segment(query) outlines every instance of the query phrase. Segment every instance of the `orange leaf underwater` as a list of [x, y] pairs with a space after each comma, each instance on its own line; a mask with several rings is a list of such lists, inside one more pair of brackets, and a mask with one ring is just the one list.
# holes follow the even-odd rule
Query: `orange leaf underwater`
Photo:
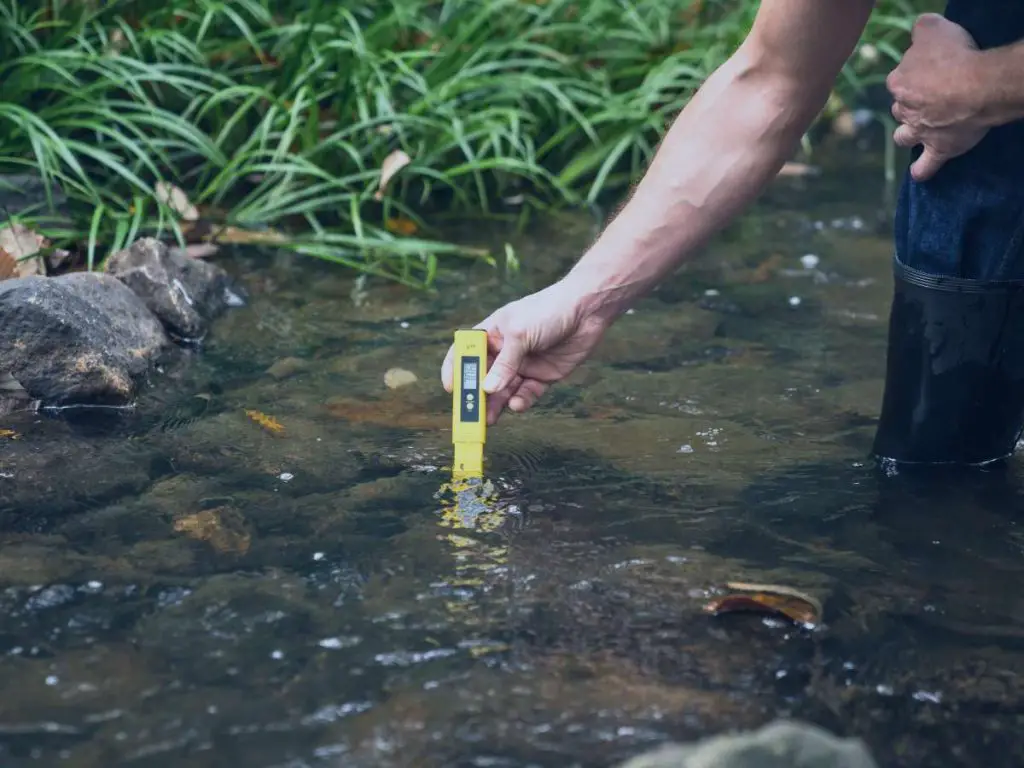
[[716, 616], [727, 613], [748, 612], [783, 616], [794, 622], [814, 627], [821, 622], [822, 606], [818, 600], [794, 589], [785, 586], [739, 583], [730, 583], [726, 585], [730, 593], [714, 599], [705, 606], [704, 611]]
[[252, 420], [268, 431], [274, 434], [281, 434], [284, 430], [284, 426], [275, 419], [259, 411], [253, 410], [245, 410], [246, 415]]

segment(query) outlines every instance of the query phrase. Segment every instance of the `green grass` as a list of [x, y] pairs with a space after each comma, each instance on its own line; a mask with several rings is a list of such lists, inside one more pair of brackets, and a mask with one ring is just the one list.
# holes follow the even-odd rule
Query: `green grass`
[[[641, 174], [666, 127], [707, 75], [737, 47], [756, 13], [756, 2], [673, 0], [303, 0], [78, 0], [0, 1], [0, 174], [35, 172], [60, 182], [72, 203], [71, 222], [28, 216], [34, 226], [57, 239], [85, 240], [93, 264], [141, 233], [175, 233], [174, 216], [153, 198], [156, 181], [166, 180], [183, 188], [209, 219], [252, 230], [271, 228], [288, 233], [288, 248], [414, 285], [430, 284], [443, 256], [481, 257], [481, 253], [433, 239], [431, 225], [453, 216], [519, 216], [554, 205], [579, 205], [620, 190]], [[854, 56], [836, 93], [840, 100], [887, 72], [901, 51], [915, 13], [931, 3], [884, 0], [863, 39], [883, 55], [873, 64]], [[381, 164], [397, 148], [412, 158], [381, 201], [374, 200]], [[405, 237], [390, 233], [384, 223], [395, 216], [414, 220], [421, 234]]]

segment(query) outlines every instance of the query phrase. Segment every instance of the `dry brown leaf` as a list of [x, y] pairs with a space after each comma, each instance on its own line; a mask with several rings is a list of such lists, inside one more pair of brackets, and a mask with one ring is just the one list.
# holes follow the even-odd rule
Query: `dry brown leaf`
[[0, 438], [5, 439], [17, 440], [20, 436], [17, 432], [13, 430], [0, 428]]
[[185, 192], [176, 186], [161, 181], [156, 183], [155, 188], [156, 197], [161, 202], [165, 204], [182, 219], [186, 221], [197, 221], [199, 217], [198, 209], [190, 202]]
[[384, 379], [385, 385], [390, 389], [396, 389], [413, 384], [418, 381], [418, 377], [412, 372], [401, 368], [391, 368], [385, 372]]
[[207, 542], [218, 552], [229, 552], [244, 554], [249, 550], [251, 543], [251, 534], [242, 515], [234, 509], [224, 506], [180, 517], [174, 521], [173, 527], [176, 532], [182, 533], [194, 539]]
[[381, 170], [381, 174], [377, 190], [374, 196], [377, 201], [382, 200], [392, 179], [405, 167], [411, 163], [411, 158], [402, 150], [395, 150], [386, 157], [382, 164]]
[[0, 281], [17, 277], [18, 265], [16, 260], [8, 253], [4, 250], [0, 249]]
[[4, 252], [17, 262], [16, 277], [23, 277], [45, 274], [45, 269], [39, 251], [49, 245], [48, 239], [22, 225], [16, 223], [0, 228], [0, 251]]
[[778, 614], [798, 623], [814, 627], [821, 621], [822, 611], [821, 603], [817, 599], [798, 590], [780, 585], [758, 584], [732, 582], [725, 585], [730, 593], [712, 600], [704, 607], [705, 612], [717, 615], [736, 612], [752, 612], [766, 614]]
[[418, 232], [418, 227], [416, 223], [408, 218], [400, 217], [395, 217], [385, 220], [385, 227], [389, 232], [403, 236], [412, 236]]
[[258, 230], [246, 230], [231, 226], [227, 226], [214, 231], [209, 238], [212, 242], [220, 244], [278, 244], [286, 242], [287, 238], [282, 234], [272, 229]]

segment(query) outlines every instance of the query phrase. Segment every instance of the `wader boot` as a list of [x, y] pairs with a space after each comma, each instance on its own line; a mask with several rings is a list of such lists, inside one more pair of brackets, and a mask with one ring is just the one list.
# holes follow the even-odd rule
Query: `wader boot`
[[[906, 174], [895, 216], [895, 288], [890, 320], [885, 391], [873, 452], [882, 463], [980, 465], [1010, 457], [1024, 428], [1024, 121], [992, 129], [974, 149], [950, 161], [929, 181], [916, 183]], [[1010, 44], [1024, 38], [1024, 0], [950, 0], [945, 16], [966, 29], [983, 49]]]

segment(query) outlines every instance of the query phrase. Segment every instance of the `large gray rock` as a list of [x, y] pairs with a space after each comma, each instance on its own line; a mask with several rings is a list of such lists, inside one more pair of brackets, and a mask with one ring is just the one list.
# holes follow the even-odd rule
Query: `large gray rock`
[[228, 306], [229, 282], [226, 272], [218, 266], [202, 260], [189, 257], [178, 249], [171, 249], [159, 241], [151, 238], [142, 238], [129, 247], [113, 255], [106, 262], [105, 270], [134, 291], [160, 320], [171, 335], [181, 340], [198, 341], [207, 333], [211, 321]]
[[799, 722], [775, 721], [754, 732], [718, 736], [692, 744], [668, 745], [626, 762], [621, 768], [878, 768], [862, 741], [858, 739], [842, 739], [814, 726]]
[[0, 282], [0, 375], [13, 377], [29, 396], [49, 404], [125, 404], [134, 397], [152, 362], [169, 342], [160, 323], [133, 292], [112, 276], [93, 273], [75, 273], [53, 278], [31, 277]]

